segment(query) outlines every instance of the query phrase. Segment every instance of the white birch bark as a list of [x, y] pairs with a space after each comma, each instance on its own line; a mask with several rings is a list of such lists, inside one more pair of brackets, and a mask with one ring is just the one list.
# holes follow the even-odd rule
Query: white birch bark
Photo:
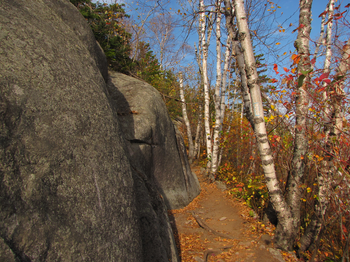
[[200, 145], [202, 130], [202, 124], [203, 118], [202, 120], [203, 112], [203, 108], [201, 102], [198, 107], [198, 121], [196, 131], [195, 141], [194, 150], [195, 155], [197, 159], [199, 159], [200, 153]]
[[221, 89], [222, 85], [221, 60], [221, 14], [220, 12], [221, 0], [217, 0], [216, 5], [217, 16], [216, 21], [216, 81], [214, 101], [215, 107], [215, 122], [213, 130], [213, 142], [212, 159], [210, 175], [210, 179], [214, 181], [214, 176], [217, 171], [218, 165], [219, 148], [220, 142], [220, 132], [222, 129], [222, 122], [221, 117], [222, 119], [221, 106]]
[[290, 249], [291, 244], [289, 235], [293, 228], [293, 221], [291, 212], [284, 198], [276, 175], [274, 163], [268, 139], [264, 120], [264, 116], [262, 100], [260, 90], [258, 83], [258, 77], [252, 45], [247, 20], [246, 13], [244, 9], [244, 0], [234, 0], [234, 4], [238, 31], [238, 38], [241, 44], [243, 50], [247, 82], [250, 94], [253, 114], [253, 126], [264, 173], [267, 187], [270, 195], [270, 199], [279, 219], [279, 224], [283, 227], [285, 235], [281, 236], [277, 239], [277, 245], [284, 249]]
[[[324, 43], [324, 31], [326, 20], [326, 14], [325, 12], [322, 16], [321, 24], [320, 35], [320, 36], [316, 44], [315, 50], [314, 52], [313, 59], [316, 60], [319, 55], [318, 53], [319, 51], [320, 46]], [[314, 69], [314, 65], [312, 65], [312, 69]], [[327, 11], [328, 9], [328, 4], [326, 9]]]
[[[201, 136], [202, 132], [203, 112], [203, 107], [201, 102], [199, 102], [198, 109], [198, 120], [197, 124], [195, 141], [194, 150], [197, 159], [199, 159], [200, 155]], [[201, 45], [198, 46], [199, 50], [197, 48], [195, 43], [195, 50], [196, 58], [199, 70], [200, 76], [200, 88], [202, 88], [203, 84], [203, 78], [202, 65], [201, 61], [202, 53]], [[198, 30], [198, 34], [200, 35], [200, 30]]]
[[[330, 73], [330, 67], [332, 55], [332, 47], [331, 43], [332, 35], [333, 17], [334, 9], [334, 0], [330, 0], [328, 6], [328, 19], [332, 19], [327, 23], [326, 37], [325, 42], [326, 50], [326, 54], [324, 64], [323, 73]], [[329, 110], [329, 105], [325, 104], [324, 115], [324, 121], [329, 122], [330, 116], [329, 117], [330, 108]], [[323, 93], [323, 100], [326, 101], [328, 97], [327, 91], [326, 89]], [[326, 88], [327, 84], [325, 81], [322, 86]]]
[[207, 67], [208, 47], [210, 42], [211, 30], [211, 25], [208, 25], [207, 29], [208, 31], [208, 36], [206, 40], [206, 21], [204, 7], [204, 0], [199, 0], [199, 13], [200, 11], [199, 20], [199, 30], [200, 32], [199, 37], [199, 41], [201, 48], [203, 52], [202, 61], [203, 89], [204, 87], [204, 119], [205, 133], [206, 147], [207, 161], [208, 159], [207, 166], [208, 170], [211, 166], [212, 156], [212, 149], [210, 123], [210, 113], [209, 109], [210, 99], [209, 93], [208, 72]]
[[[221, 99], [221, 104], [220, 108], [222, 116], [221, 117], [221, 130], [222, 130], [225, 117], [226, 109], [226, 99], [227, 87], [229, 84], [227, 82], [229, 71], [229, 66], [231, 62], [232, 48], [231, 44], [232, 42], [232, 37], [228, 36], [226, 43], [225, 57], [224, 64], [224, 73], [222, 78]], [[219, 153], [217, 166], [218, 168], [221, 164], [222, 156], [223, 152], [223, 148], [222, 146]], [[235, 89], [234, 97], [232, 102], [234, 106], [236, 95], [237, 90]], [[231, 131], [230, 130], [230, 123], [227, 132]], [[229, 122], [232, 123], [231, 119]]]
[[183, 78], [182, 73], [179, 74], [180, 92], [180, 96], [182, 107], [182, 113], [184, 121], [186, 126], [188, 139], [189, 151], [189, 156], [190, 162], [194, 157], [194, 149], [192, 137], [190, 122], [188, 118], [186, 106], [185, 96], [184, 95]]
[[230, 79], [227, 77], [229, 73], [229, 68], [232, 58], [231, 60], [232, 52], [232, 44], [231, 46], [232, 41], [232, 37], [228, 36], [226, 43], [225, 57], [224, 64], [224, 72], [222, 80], [221, 100], [221, 113], [222, 111], [221, 124], [222, 124], [224, 120], [225, 111], [226, 107], [226, 100], [227, 86], [230, 84], [226, 81]]
[[244, 111], [246, 117], [251, 124], [254, 129], [253, 112], [251, 98], [250, 92], [248, 86], [247, 77], [245, 67], [245, 63], [242, 51], [238, 41], [234, 41], [235, 55], [236, 60], [238, 65], [239, 72], [241, 77], [241, 91], [243, 99]]
[[[329, 204], [331, 181], [335, 174], [336, 170], [334, 164], [334, 158], [336, 154], [334, 149], [334, 145], [339, 138], [342, 128], [342, 101], [345, 97], [345, 93], [343, 89], [344, 81], [345, 76], [350, 67], [350, 39], [343, 49], [342, 59], [337, 70], [335, 78], [340, 80], [332, 87], [330, 87], [330, 91], [328, 96], [330, 100], [328, 104], [330, 108], [328, 110], [329, 117], [331, 118], [325, 127], [326, 138], [325, 149], [324, 147], [325, 155], [321, 163], [321, 169], [318, 178], [318, 201], [316, 205], [315, 212], [305, 232], [300, 241], [301, 245], [299, 250], [303, 251], [307, 250], [312, 244], [314, 239], [319, 237], [323, 224], [325, 213]], [[327, 64], [325, 60], [325, 66], [330, 66]], [[334, 2], [330, 0], [330, 2]]]
[[295, 88], [296, 96], [295, 102], [296, 106], [296, 115], [295, 132], [294, 149], [292, 163], [292, 169], [288, 177], [286, 188], [287, 192], [286, 201], [290, 207], [293, 219], [291, 228], [287, 238], [285, 237], [286, 231], [283, 225], [278, 224], [276, 231], [276, 237], [283, 239], [282, 244], [282, 249], [291, 249], [293, 245], [299, 230], [300, 220], [300, 212], [301, 186], [304, 173], [308, 141], [306, 131], [307, 125], [308, 103], [308, 95], [307, 95], [310, 83], [310, 75], [311, 67], [309, 47], [309, 43], [311, 27], [311, 10], [312, 0], [300, 0], [300, 5], [299, 24], [305, 25], [299, 28], [297, 39], [294, 44], [300, 58], [297, 70], [299, 77], [297, 87]]

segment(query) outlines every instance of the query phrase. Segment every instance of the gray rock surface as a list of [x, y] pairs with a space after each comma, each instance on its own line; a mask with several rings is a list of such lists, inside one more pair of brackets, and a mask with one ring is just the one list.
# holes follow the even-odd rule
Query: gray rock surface
[[53, 7], [59, 2], [80, 20], [81, 24], [86, 23], [75, 8], [66, 1], [55, 0], [47, 1], [6, 0], [0, 2], [1, 33], [0, 38], [0, 69], [1, 73], [0, 116], [1, 130], [0, 137], [0, 234], [4, 242], [12, 251], [18, 261], [142, 261], [142, 246], [135, 200], [134, 183], [128, 160], [123, 151], [121, 139], [118, 134], [118, 124], [106, 96], [105, 82], [96, 62], [87, 47], [77, 36], [70, 23], [63, 20]]
[[220, 181], [215, 181], [217, 188], [221, 190], [222, 191], [228, 190], [227, 189], [227, 187], [224, 182]]
[[[1, 0], [0, 5], [0, 216], [0, 261], [179, 261], [165, 203], [159, 192], [161, 182], [153, 178], [149, 170], [157, 170], [157, 174], [166, 173], [182, 167], [180, 160], [170, 161], [173, 156], [165, 158], [170, 167], [156, 161], [149, 163], [147, 158], [130, 163], [132, 148], [136, 153], [154, 151], [158, 154], [169, 154], [160, 135], [150, 136], [156, 143], [164, 145], [154, 149], [148, 145], [134, 141], [138, 148], [128, 146], [122, 137], [130, 138], [119, 125], [116, 108], [116, 98], [107, 89], [108, 74], [106, 60], [84, 19], [68, 0], [29, 1], [25, 0]], [[170, 176], [164, 178], [173, 190], [177, 190], [176, 182], [183, 188], [185, 177], [178, 178]], [[179, 190], [183, 206], [196, 194]], [[167, 124], [159, 123], [161, 132], [173, 132], [173, 141], [176, 135]], [[168, 147], [179, 155], [176, 144]]]
[[176, 209], [184, 207], [190, 203], [200, 192], [200, 186], [197, 178], [191, 171], [188, 161], [184, 144], [181, 135], [175, 131], [175, 128], [168, 114], [164, 103], [158, 91], [148, 84], [144, 82], [120, 73], [110, 72], [111, 82], [109, 89], [111, 96], [116, 103], [121, 130], [127, 142], [127, 149], [134, 169], [144, 174], [148, 180], [155, 183], [162, 194], [169, 209]]

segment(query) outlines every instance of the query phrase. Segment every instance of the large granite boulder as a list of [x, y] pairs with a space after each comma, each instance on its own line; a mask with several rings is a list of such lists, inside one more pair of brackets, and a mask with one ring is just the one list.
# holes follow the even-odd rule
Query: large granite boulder
[[[155, 170], [172, 171], [166, 168], [153, 166], [131, 157], [130, 148], [123, 137], [124, 129], [119, 127], [116, 101], [112, 83], [106, 84], [108, 77], [106, 60], [85, 21], [74, 7], [66, 0], [0, 0], [0, 7], [0, 225], [0, 261], [179, 261], [173, 236], [167, 215], [165, 199], [159, 192], [162, 184], [144, 169], [143, 165]], [[193, 193], [180, 192], [182, 206], [189, 202], [198, 191]], [[170, 126], [160, 130], [168, 133]], [[178, 150], [174, 144], [169, 150]], [[169, 154], [162, 145], [164, 154]], [[168, 182], [175, 183], [183, 178]]]
[[132, 164], [133, 169], [144, 174], [150, 182], [156, 184], [164, 199], [169, 209], [177, 209], [182, 208], [189, 204], [200, 192], [200, 186], [197, 177], [191, 172], [185, 148], [180, 134], [176, 134], [174, 125], [171, 120], [161, 96], [157, 90], [143, 81], [115, 72], [110, 72], [110, 83], [108, 86], [111, 97], [115, 101], [120, 125], [123, 135], [127, 142], [127, 151]]

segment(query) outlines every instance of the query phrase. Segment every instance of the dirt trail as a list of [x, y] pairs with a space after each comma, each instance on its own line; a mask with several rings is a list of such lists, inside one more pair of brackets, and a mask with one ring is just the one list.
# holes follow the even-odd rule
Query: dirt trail
[[200, 262], [209, 261], [231, 261], [268, 262], [295, 261], [290, 254], [283, 254], [279, 251], [273, 248], [271, 236], [273, 229], [271, 225], [265, 225], [248, 215], [250, 210], [243, 203], [228, 197], [227, 192], [223, 192], [217, 188], [216, 183], [208, 184], [205, 177], [201, 174], [199, 167], [193, 167], [191, 171], [195, 172], [201, 184], [202, 192], [190, 205], [183, 209], [179, 210], [173, 210], [169, 212], [171, 221], [174, 231], [180, 255], [183, 262], [192, 261]]

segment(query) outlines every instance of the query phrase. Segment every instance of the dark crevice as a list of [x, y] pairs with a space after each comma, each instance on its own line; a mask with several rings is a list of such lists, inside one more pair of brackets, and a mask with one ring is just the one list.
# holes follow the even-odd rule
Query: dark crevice
[[131, 139], [127, 141], [131, 142], [129, 143], [136, 144], [145, 144], [153, 147], [157, 145], [141, 140], [137, 139]]
[[11, 240], [3, 237], [3, 239], [5, 243], [11, 250], [15, 256], [15, 261], [18, 262], [31, 262], [31, 260], [28, 256], [23, 253], [23, 251], [19, 250], [18, 247], [16, 247], [15, 243]]

